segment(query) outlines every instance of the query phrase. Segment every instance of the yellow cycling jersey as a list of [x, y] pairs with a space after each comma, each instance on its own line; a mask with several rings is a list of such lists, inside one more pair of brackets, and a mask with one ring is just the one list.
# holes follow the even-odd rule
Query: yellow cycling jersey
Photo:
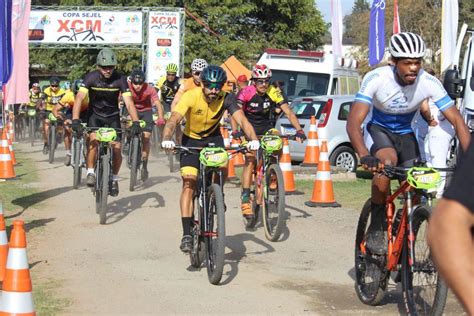
[[219, 127], [221, 119], [226, 109], [231, 116], [236, 111], [240, 109], [236, 103], [236, 99], [234, 94], [221, 91], [216, 100], [208, 104], [206, 100], [202, 89], [193, 89], [184, 93], [174, 111], [185, 117], [186, 123], [184, 133], [187, 136], [194, 139], [202, 139], [211, 136], [219, 135], [220, 131]]
[[43, 93], [40, 92], [36, 94], [34, 93], [30, 90], [29, 93], [29, 98], [30, 102], [28, 104], [29, 107], [34, 107], [35, 109], [38, 104], [39, 100], [44, 98]]
[[59, 91], [53, 92], [51, 89], [51, 87], [47, 87], [44, 91], [44, 95], [46, 106], [46, 110], [51, 112], [54, 107], [64, 95], [67, 92], [61, 88], [57, 90]]
[[[72, 109], [74, 106], [75, 96], [73, 92], [71, 91], [66, 91], [66, 92], [59, 102], [61, 105], [66, 106]], [[87, 107], [89, 103], [89, 100], [88, 93], [84, 99], [83, 99], [81, 107], [81, 110], [84, 111]]]

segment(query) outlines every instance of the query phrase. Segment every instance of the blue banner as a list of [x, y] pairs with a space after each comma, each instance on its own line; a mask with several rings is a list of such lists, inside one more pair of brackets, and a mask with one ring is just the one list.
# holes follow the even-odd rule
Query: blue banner
[[374, 0], [372, 6], [370, 15], [369, 38], [369, 65], [373, 66], [381, 62], [382, 58], [383, 60], [385, 45], [385, 35], [384, 31], [385, 21], [385, 0]]
[[0, 90], [6, 82], [7, 83], [11, 75], [13, 62], [11, 35], [12, 35], [11, 29], [12, 23], [12, 0], [0, 0], [0, 6], [1, 10], [0, 15], [0, 65], [1, 69], [0, 80]]

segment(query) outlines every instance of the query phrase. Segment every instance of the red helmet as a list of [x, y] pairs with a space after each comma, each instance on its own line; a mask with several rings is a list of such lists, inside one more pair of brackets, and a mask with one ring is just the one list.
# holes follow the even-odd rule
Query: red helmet
[[253, 69], [252, 72], [252, 79], [263, 79], [270, 78], [272, 75], [272, 73], [270, 69], [264, 64], [256, 64]]

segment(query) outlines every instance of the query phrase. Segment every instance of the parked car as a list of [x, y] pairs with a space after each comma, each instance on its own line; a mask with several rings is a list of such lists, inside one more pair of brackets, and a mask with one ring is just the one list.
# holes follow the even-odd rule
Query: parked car
[[[318, 127], [319, 132], [324, 128], [326, 133], [329, 157], [330, 164], [347, 170], [353, 172], [357, 169], [358, 163], [357, 157], [348, 137], [346, 130], [346, 125], [350, 107], [354, 99], [354, 95], [328, 95], [324, 96], [304, 97], [295, 98], [290, 106], [293, 111], [296, 115], [306, 135], [309, 133], [310, 121], [311, 116], [316, 116]], [[290, 152], [293, 161], [299, 162], [304, 160], [305, 150], [307, 142], [301, 143], [294, 141], [290, 141]], [[276, 127], [283, 135], [292, 135], [297, 132], [285, 115], [281, 115], [277, 120]]]

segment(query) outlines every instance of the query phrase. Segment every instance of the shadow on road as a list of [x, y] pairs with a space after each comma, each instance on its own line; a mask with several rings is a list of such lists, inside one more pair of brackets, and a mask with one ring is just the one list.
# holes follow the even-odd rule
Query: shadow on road
[[[224, 285], [229, 284], [236, 276], [238, 273], [238, 265], [242, 258], [249, 256], [249, 255], [254, 256], [274, 252], [275, 250], [270, 244], [256, 237], [252, 234], [248, 233], [243, 233], [232, 236], [226, 236], [226, 247], [232, 251], [225, 255], [225, 265], [230, 265], [230, 270], [225, 272], [223, 276], [223, 281], [219, 284]], [[246, 242], [252, 242], [263, 247], [263, 249], [258, 251], [251, 252], [247, 252]]]
[[287, 204], [286, 207], [287, 208], [295, 211], [299, 213], [301, 213], [301, 215], [296, 215], [291, 217], [304, 218], [312, 217], [313, 215], [303, 210]]
[[139, 186], [134, 190], [137, 191], [141, 191], [147, 189], [156, 185], [160, 183], [169, 182], [167, 181], [173, 180], [173, 183], [177, 183], [181, 181], [179, 177], [173, 176], [155, 176], [147, 179], [144, 183], [140, 181], [140, 182]]
[[[46, 218], [44, 219], [38, 219], [27, 222], [24, 223], [24, 229], [26, 233], [33, 229], [45, 226], [49, 223], [55, 221], [56, 218]], [[13, 229], [13, 225], [7, 225], [6, 228], [7, 235], [10, 236], [11, 234], [11, 230]]]
[[4, 217], [6, 218], [13, 218], [18, 216], [22, 214], [25, 210], [34, 205], [52, 197], [55, 197], [59, 195], [68, 191], [72, 190], [72, 187], [61, 187], [52, 189], [35, 193], [25, 196], [12, 200], [12, 204], [17, 205], [23, 208], [20, 212]]
[[107, 221], [107, 225], [116, 223], [120, 221], [134, 211], [141, 208], [149, 199], [156, 201], [156, 205], [151, 206], [156, 208], [165, 206], [164, 197], [155, 192], [149, 192], [138, 195], [134, 195], [129, 197], [125, 197], [118, 200], [112, 202], [108, 204], [107, 208], [108, 214]]

